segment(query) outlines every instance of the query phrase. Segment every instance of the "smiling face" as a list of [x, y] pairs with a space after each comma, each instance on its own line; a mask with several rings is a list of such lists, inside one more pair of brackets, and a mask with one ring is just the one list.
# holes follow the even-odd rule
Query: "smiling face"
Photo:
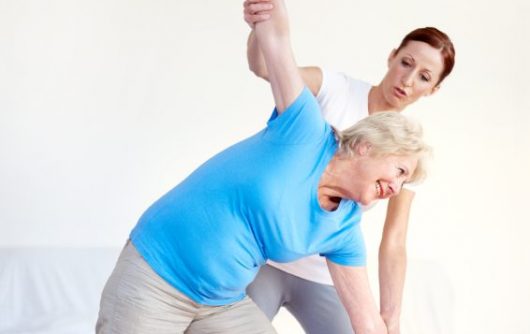
[[391, 54], [388, 60], [388, 70], [380, 85], [382, 89], [383, 97], [388, 105], [393, 109], [401, 110], [421, 97], [433, 94], [439, 88], [438, 83], [444, 67], [444, 63], [442, 55], [439, 50], [426, 43], [417, 41], [410, 41], [396, 53], [395, 49]]
[[397, 156], [393, 155], [384, 157], [369, 157], [362, 166], [358, 175], [359, 182], [359, 186], [358, 202], [364, 205], [368, 205], [377, 200], [386, 199], [399, 193], [403, 185], [410, 177], [413, 174], [417, 164], [417, 158], [409, 156]]
[[339, 182], [340, 186], [340, 197], [351, 199], [363, 205], [369, 205], [377, 200], [385, 199], [398, 194], [401, 190], [403, 183], [407, 182], [414, 173], [418, 162], [417, 156], [407, 156], [389, 155], [381, 157], [373, 156], [370, 151], [370, 146], [366, 144], [361, 144], [356, 150], [356, 157], [342, 157], [342, 168], [337, 169], [340, 180]]

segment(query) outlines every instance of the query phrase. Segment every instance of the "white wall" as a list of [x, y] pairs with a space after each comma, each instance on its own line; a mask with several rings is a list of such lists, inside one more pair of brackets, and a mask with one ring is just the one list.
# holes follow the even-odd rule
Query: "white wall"
[[[145, 208], [212, 154], [263, 127], [272, 107], [272, 99], [266, 84], [254, 78], [246, 68], [245, 47], [248, 28], [243, 22], [241, 1], [158, 1], [0, 0], [0, 246], [39, 245], [121, 245]], [[407, 31], [420, 26], [435, 25], [450, 34], [458, 50], [455, 69], [438, 94], [414, 105], [408, 112], [421, 120], [435, 152], [431, 177], [419, 191], [411, 219], [409, 257], [441, 264], [454, 289], [454, 309], [449, 311], [454, 321], [447, 333], [529, 333], [528, 308], [530, 301], [530, 251], [527, 241], [530, 220], [526, 214], [530, 164], [530, 65], [530, 24], [527, 19], [530, 6], [525, 0], [512, 0], [490, 4], [482, 1], [343, 1], [290, 0], [294, 49], [300, 65], [315, 64], [343, 71], [375, 83], [384, 75], [387, 55]], [[384, 206], [380, 205], [363, 223], [370, 248], [370, 265], [373, 272]], [[407, 285], [407, 294], [416, 287]]]

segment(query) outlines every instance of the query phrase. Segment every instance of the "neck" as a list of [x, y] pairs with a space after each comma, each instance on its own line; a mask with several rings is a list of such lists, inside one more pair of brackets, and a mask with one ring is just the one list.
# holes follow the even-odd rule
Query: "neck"
[[340, 201], [342, 198], [340, 191], [339, 192], [338, 180], [334, 172], [335, 166], [339, 158], [335, 155], [331, 160], [326, 168], [323, 173], [320, 180], [318, 188], [318, 200], [321, 207], [322, 208], [328, 211], [332, 211], [336, 209], [339, 205]]
[[382, 91], [381, 84], [377, 86], [372, 86], [369, 92], [368, 99], [368, 111], [369, 115], [377, 112], [394, 111], [400, 111], [389, 104], [386, 100]]

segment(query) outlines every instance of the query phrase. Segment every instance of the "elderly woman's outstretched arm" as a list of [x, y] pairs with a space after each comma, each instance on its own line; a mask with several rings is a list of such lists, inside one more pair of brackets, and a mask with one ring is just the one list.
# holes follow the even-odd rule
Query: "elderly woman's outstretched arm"
[[284, 2], [281, 0], [273, 0], [274, 9], [271, 12], [271, 19], [256, 24], [255, 28], [255, 32], [257, 40], [267, 66], [269, 78], [276, 106], [278, 113], [283, 112], [300, 94], [304, 86], [304, 82], [299, 72], [291, 47], [288, 17]]
[[327, 259], [328, 267], [338, 294], [349, 316], [353, 328], [356, 334], [387, 334], [387, 328], [380, 315], [370, 289], [366, 267], [354, 267], [338, 265]]

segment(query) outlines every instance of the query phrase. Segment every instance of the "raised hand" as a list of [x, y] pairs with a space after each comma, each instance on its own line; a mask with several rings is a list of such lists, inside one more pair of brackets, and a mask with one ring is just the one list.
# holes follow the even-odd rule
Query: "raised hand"
[[247, 24], [253, 29], [256, 23], [268, 20], [271, 16], [270, 14], [271, 9], [272, 11], [273, 5], [270, 0], [245, 0], [243, 4], [244, 10], [244, 19]]

